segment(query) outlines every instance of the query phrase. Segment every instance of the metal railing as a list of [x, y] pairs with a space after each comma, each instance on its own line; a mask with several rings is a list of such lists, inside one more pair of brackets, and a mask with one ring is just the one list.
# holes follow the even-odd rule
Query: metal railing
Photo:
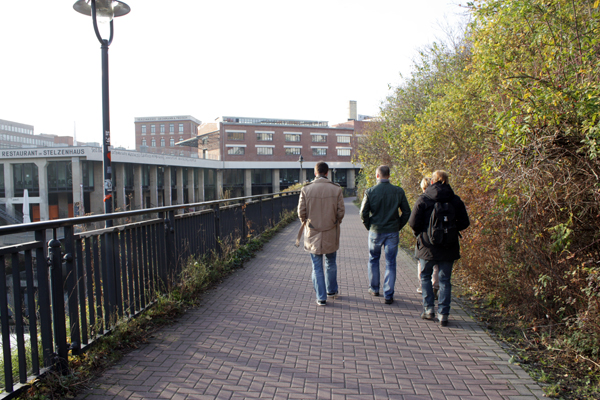
[[[18, 234], [29, 239], [0, 248], [0, 316], [4, 371], [4, 391], [0, 398], [9, 398], [27, 382], [52, 367], [66, 373], [68, 353], [79, 354], [96, 339], [111, 330], [119, 320], [137, 315], [151, 304], [176, 281], [184, 263], [191, 256], [202, 256], [214, 251], [220, 253], [222, 245], [254, 236], [279, 222], [282, 211], [296, 209], [300, 192], [280, 193], [91, 216], [0, 227], [0, 236]], [[88, 230], [91, 225], [113, 220], [114, 227]]]

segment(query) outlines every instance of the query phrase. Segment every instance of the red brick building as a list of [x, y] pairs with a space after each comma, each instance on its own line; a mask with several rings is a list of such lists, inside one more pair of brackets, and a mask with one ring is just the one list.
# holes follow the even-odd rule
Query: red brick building
[[299, 156], [303, 156], [304, 162], [310, 163], [325, 160], [332, 163], [341, 162], [350, 162], [352, 157], [354, 131], [353, 127], [330, 127], [326, 121], [292, 120], [282, 120], [258, 118], [226, 117], [219, 117], [215, 123], [205, 124], [200, 127], [198, 134], [198, 147], [202, 154], [207, 154], [209, 158], [215, 158], [224, 161], [269, 162], [277, 161], [284, 162], [298, 162]]
[[[198, 136], [179, 145], [197, 146], [199, 158], [223, 161], [223, 187], [236, 195], [282, 190], [299, 181], [311, 180], [314, 176], [314, 165], [319, 161], [326, 161], [331, 169], [330, 178], [344, 187], [354, 188], [356, 166], [352, 163], [356, 140], [353, 126], [332, 127], [325, 121], [235, 117], [225, 116], [217, 118], [214, 123], [206, 123], [199, 126]], [[302, 173], [300, 169], [300, 157], [302, 157]]]
[[201, 121], [189, 115], [187, 116], [141, 117], [135, 118], [135, 136], [136, 150], [142, 152], [191, 157], [197, 157], [197, 151], [192, 151], [187, 147], [175, 146], [175, 143], [181, 142], [196, 136], [199, 124], [201, 126]]

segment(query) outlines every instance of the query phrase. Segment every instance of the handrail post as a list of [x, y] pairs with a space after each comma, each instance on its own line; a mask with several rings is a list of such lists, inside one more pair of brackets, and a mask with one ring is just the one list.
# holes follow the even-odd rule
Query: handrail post
[[260, 215], [260, 232], [262, 232], [266, 229], [264, 229], [263, 210], [263, 196], [261, 196], [259, 201], [260, 207], [259, 205]]
[[274, 227], [275, 223], [275, 197], [274, 193], [271, 197], [271, 222], [270, 226], [271, 228]]
[[244, 244], [247, 242], [248, 231], [247, 222], [246, 208], [248, 203], [244, 201], [241, 206], [242, 210], [242, 236], [241, 243]]
[[55, 346], [55, 363], [56, 367], [61, 374], [66, 374], [68, 369], [68, 352], [66, 328], [63, 281], [62, 270], [61, 246], [60, 241], [56, 239], [52, 239], [48, 243], [49, 254], [48, 258], [50, 270], [52, 311]]
[[40, 244], [36, 249], [36, 261], [38, 285], [38, 303], [40, 318], [40, 333], [42, 345], [43, 359], [43, 363], [44, 367], [49, 367], [52, 363], [52, 326], [50, 300], [50, 293], [48, 269], [48, 261], [44, 247], [46, 243], [46, 234], [45, 230], [37, 230], [35, 233], [35, 240]]
[[220, 205], [218, 202], [214, 207], [214, 214], [215, 212], [214, 220], [215, 230], [216, 250], [218, 255], [222, 255], [222, 250], [220, 240], [221, 235], [220, 228]]
[[[9, 393], [14, 391], [13, 385], [14, 385], [12, 370], [12, 362], [10, 340], [9, 313], [8, 296], [2, 295], [0, 298], [0, 326], [2, 338], [2, 345], [4, 365], [3, 364], [4, 372], [4, 390]], [[6, 288], [7, 286], [5, 260], [4, 255], [0, 255], [0, 284], [2, 288]]]
[[71, 336], [71, 347], [77, 355], [80, 347], [80, 335], [78, 305], [78, 294], [76, 288], [79, 283], [75, 281], [74, 254], [74, 245], [73, 226], [66, 226], [64, 229], [64, 234], [65, 238], [64, 242], [65, 248], [65, 253], [63, 259], [65, 263], [67, 276], [65, 277], [65, 281], [67, 288], [69, 311], [69, 320]]
[[114, 233], [111, 231], [103, 234], [102, 241], [104, 245], [104, 250], [102, 253], [103, 276], [104, 284], [103, 286], [106, 291], [105, 300], [107, 300], [107, 304], [105, 304], [105, 329], [109, 329], [112, 323], [116, 321], [117, 299], [117, 295], [118, 285], [115, 267], [114, 240]]
[[178, 257], [177, 250], [175, 247], [175, 234], [174, 226], [175, 216], [174, 211], [169, 211], [165, 220], [165, 225], [166, 263], [165, 270], [162, 271], [161, 278], [166, 288], [167, 281], [169, 274], [174, 274], [176, 271], [177, 261]]

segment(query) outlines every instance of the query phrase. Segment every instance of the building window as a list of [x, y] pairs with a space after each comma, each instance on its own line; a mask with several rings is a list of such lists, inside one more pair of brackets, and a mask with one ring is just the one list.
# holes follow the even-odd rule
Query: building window
[[245, 153], [245, 147], [228, 147], [227, 152], [228, 155], [244, 155]]
[[227, 138], [228, 140], [243, 141], [244, 139], [245, 132], [243, 131], [227, 131]]
[[299, 134], [287, 134], [286, 132], [285, 137], [285, 141], [288, 142], [300, 142], [301, 138], [301, 135]]
[[142, 135], [145, 135], [146, 133], [146, 125], [142, 125], [141, 127], [141, 131]]
[[166, 125], [162, 124], [160, 126], [160, 133], [163, 134], [165, 133], [165, 126]]
[[170, 145], [172, 148], [175, 144], [174, 138], [171, 138], [170, 141]]
[[156, 133], [156, 129], [155, 125], [151, 125], [151, 134], [155, 134]]
[[170, 134], [173, 134], [174, 132], [174, 124], [170, 124], [169, 126], [169, 130]]
[[283, 189], [298, 182], [299, 181], [300, 171], [297, 169], [280, 169], [280, 183]]
[[154, 139], [152, 139], [151, 143], [151, 147], [156, 147], [156, 140]]
[[252, 177], [252, 184], [261, 185], [271, 185], [272, 183], [272, 171], [268, 169], [255, 169], [251, 171]]
[[185, 124], [181, 123], [179, 125], [179, 132], [182, 133], [184, 132], [184, 125]]
[[300, 155], [301, 153], [301, 148], [285, 148], [285, 154], [288, 155]]
[[313, 148], [312, 151], [312, 155], [315, 156], [326, 156], [327, 154], [327, 148]]
[[273, 148], [271, 147], [258, 147], [256, 148], [257, 152], [257, 155], [273, 155]]
[[146, 139], [143, 139], [141, 144], [142, 146], [146, 146]]
[[312, 142], [317, 143], [326, 143], [327, 141], [327, 135], [323, 135], [317, 134], [315, 135], [311, 135], [312, 137]]
[[163, 138], [161, 138], [160, 146], [163, 147], [165, 147], [165, 139]]
[[350, 143], [351, 136], [337, 136], [337, 143]]
[[[23, 195], [24, 189], [28, 189], [28, 193], [36, 195], [39, 193], [39, 183], [38, 168], [36, 164], [30, 163], [24, 163], [22, 164], [13, 164], [13, 185], [16, 195], [21, 196]], [[55, 162], [49, 163], [47, 174], [50, 188], [52, 185], [52, 180], [57, 180], [55, 169], [50, 167], [55, 166]], [[63, 183], [63, 187], [67, 185], [67, 174], [71, 171], [67, 169], [66, 162], [62, 162], [64, 167], [61, 168]], [[70, 162], [68, 162], [68, 163], [70, 167]]]
[[273, 141], [273, 133], [271, 132], [256, 132], [257, 134], [257, 141]]
[[344, 149], [338, 148], [337, 151], [337, 155], [340, 156], [351, 156], [351, 149]]

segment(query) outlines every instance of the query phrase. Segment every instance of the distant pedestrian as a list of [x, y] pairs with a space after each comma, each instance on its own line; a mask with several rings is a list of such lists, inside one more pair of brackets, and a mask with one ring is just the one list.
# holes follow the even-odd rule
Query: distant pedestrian
[[416, 201], [409, 221], [409, 225], [417, 237], [417, 255], [422, 266], [421, 277], [423, 304], [424, 309], [421, 318], [431, 320], [435, 319], [434, 306], [434, 296], [431, 278], [434, 265], [438, 264], [440, 285], [438, 307], [438, 320], [442, 326], [447, 326], [451, 299], [451, 278], [453, 263], [460, 258], [459, 232], [467, 228], [470, 224], [465, 205], [459, 196], [455, 195], [449, 183], [448, 172], [439, 169], [432, 174], [432, 183]]
[[392, 304], [394, 300], [394, 291], [396, 276], [396, 260], [399, 242], [399, 232], [406, 224], [410, 216], [411, 211], [403, 189], [390, 183], [390, 168], [384, 164], [377, 168], [376, 173], [377, 184], [364, 192], [360, 213], [364, 225], [369, 231], [369, 260], [368, 265], [369, 293], [374, 296], [380, 296], [380, 261], [382, 246], [385, 253], [386, 267], [383, 291], [384, 289], [385, 304]]
[[[439, 269], [436, 264], [433, 269], [432, 278], [432, 283], [434, 295], [434, 299], [436, 300], [438, 299], [439, 283]], [[416, 250], [418, 249], [415, 244], [415, 258], [417, 258], [418, 274], [418, 283], [417, 292], [422, 294], [421, 278], [422, 264], [418, 258]], [[431, 183], [431, 178], [427, 177], [424, 177], [420, 184], [423, 194], [426, 189]]]
[[[345, 214], [345, 208], [342, 187], [326, 178], [329, 168], [325, 162], [318, 162], [315, 166], [315, 179], [302, 188], [298, 208], [298, 214], [302, 225], [295, 245], [299, 245], [300, 237], [304, 231], [304, 249], [311, 254], [312, 268], [312, 281], [316, 293], [317, 305], [325, 307], [327, 297], [337, 296], [338, 291], [336, 253], [339, 248], [340, 226]], [[323, 265], [323, 256], [325, 256], [325, 265]]]

